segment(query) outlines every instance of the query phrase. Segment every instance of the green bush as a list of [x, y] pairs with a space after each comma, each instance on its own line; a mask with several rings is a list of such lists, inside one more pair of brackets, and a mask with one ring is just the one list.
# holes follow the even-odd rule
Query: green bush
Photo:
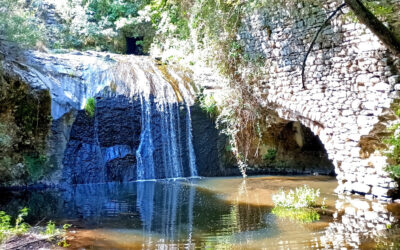
[[275, 149], [268, 149], [267, 153], [263, 155], [263, 160], [266, 162], [270, 162], [275, 160], [277, 154], [277, 150]]
[[47, 235], [52, 235], [56, 234], [57, 230], [56, 229], [55, 224], [54, 222], [50, 220], [51, 221], [48, 221], [44, 234]]
[[216, 101], [213, 95], [204, 95], [199, 98], [200, 103], [200, 107], [212, 117], [216, 117], [218, 114], [218, 109]]
[[94, 117], [95, 113], [95, 109], [96, 103], [95, 99], [93, 97], [88, 99], [86, 104], [85, 107], [86, 114], [90, 117]]
[[19, 0], [0, 0], [0, 35], [6, 40], [18, 43], [22, 47], [31, 47], [35, 46], [38, 41], [42, 40], [43, 34], [43, 28], [38, 24], [34, 14], [30, 12], [23, 8], [25, 1]]
[[71, 245], [69, 244], [68, 243], [66, 237], [67, 229], [72, 225], [68, 224], [64, 224], [62, 230], [58, 229], [53, 221], [49, 220], [51, 221], [48, 221], [47, 225], [43, 234], [47, 236], [51, 239], [52, 238], [59, 237], [60, 241], [56, 244], [59, 246], [64, 247], [68, 247]]
[[[277, 216], [284, 218], [288, 218], [292, 220], [299, 221], [305, 223], [309, 223], [314, 221], [319, 220], [320, 217], [316, 209], [317, 207], [318, 209], [317, 202], [320, 196], [320, 190], [311, 188], [305, 185], [303, 187], [299, 187], [294, 190], [289, 190], [287, 193], [282, 190], [278, 193], [271, 196], [275, 206], [271, 212]], [[325, 199], [324, 199], [320, 208], [325, 209]]]

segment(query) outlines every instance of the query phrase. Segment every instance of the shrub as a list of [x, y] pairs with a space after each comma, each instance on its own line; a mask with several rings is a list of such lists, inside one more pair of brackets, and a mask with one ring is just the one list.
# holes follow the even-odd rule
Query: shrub
[[23, 234], [27, 232], [29, 228], [29, 225], [24, 222], [23, 223], [24, 217], [28, 216], [28, 208], [25, 208], [21, 209], [15, 221], [15, 225], [13, 226], [11, 222], [11, 216], [2, 211], [0, 211], [0, 244], [8, 238], [14, 235], [18, 235]]
[[[270, 211], [278, 217], [287, 218], [297, 221], [305, 223], [309, 223], [314, 221], [319, 220], [320, 216], [316, 210], [317, 206], [317, 201], [320, 196], [320, 190], [311, 188], [305, 185], [302, 187], [296, 188], [295, 190], [291, 190], [287, 193], [282, 190], [278, 193], [273, 195], [272, 197], [275, 207]], [[324, 199], [320, 208], [325, 209], [325, 199]]]
[[49, 238], [53, 238], [56, 237], [61, 240], [56, 244], [59, 246], [64, 247], [68, 247], [71, 245], [69, 244], [68, 243], [66, 237], [67, 229], [72, 225], [68, 224], [64, 224], [62, 230], [58, 229], [53, 221], [50, 220], [47, 224], [45, 231], [44, 230], [43, 234], [49, 236]]
[[277, 154], [277, 150], [275, 149], [268, 149], [267, 153], [263, 155], [263, 160], [267, 162], [269, 162], [275, 160]]
[[390, 173], [391, 177], [395, 180], [399, 180], [400, 178], [400, 165], [391, 165], [387, 167], [386, 170], [387, 171]]
[[320, 197], [320, 190], [311, 188], [306, 185], [302, 186], [304, 187], [299, 187], [294, 190], [295, 191], [291, 190], [287, 193], [282, 190], [278, 193], [272, 196], [273, 201], [275, 206], [287, 208], [309, 208], [315, 206], [318, 198]]
[[46, 235], [52, 235], [56, 234], [57, 230], [56, 229], [55, 224], [54, 222], [50, 220], [47, 225], [44, 233]]
[[43, 34], [43, 28], [38, 24], [34, 14], [30, 12], [23, 8], [25, 1], [19, 0], [12, 1], [8, 0], [0, 0], [0, 33], [4, 39], [14, 42], [18, 43], [22, 47], [31, 47], [35, 46], [38, 41], [42, 38]]
[[217, 104], [215, 100], [213, 95], [203, 95], [200, 99], [200, 107], [212, 117], [216, 117], [218, 114], [218, 109]]
[[90, 117], [94, 117], [95, 113], [95, 109], [96, 103], [95, 99], [93, 97], [88, 99], [86, 104], [85, 107], [86, 114]]

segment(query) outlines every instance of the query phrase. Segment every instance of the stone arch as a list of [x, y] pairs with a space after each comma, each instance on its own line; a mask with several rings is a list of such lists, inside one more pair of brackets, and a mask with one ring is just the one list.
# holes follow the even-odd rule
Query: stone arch
[[316, 174], [335, 175], [334, 167], [331, 161], [329, 160], [327, 152], [324, 145], [318, 136], [312, 132], [310, 128], [307, 127], [298, 121], [288, 121], [282, 127], [275, 141], [276, 142], [278, 159], [279, 157], [285, 160], [291, 165], [300, 169], [300, 172], [307, 174]]
[[[316, 28], [321, 26], [332, 11], [332, 5], [326, 1], [319, 8], [300, 0], [299, 4], [305, 8], [300, 19], [294, 15], [286, 18], [285, 13], [268, 7], [249, 13], [244, 18], [240, 38], [245, 45], [245, 52], [252, 56], [262, 54], [265, 62], [270, 64], [263, 73], [268, 77], [254, 89], [254, 94], [262, 107], [276, 112], [278, 117], [286, 121], [297, 121], [309, 128], [313, 133], [319, 137], [335, 167], [338, 181], [338, 192], [353, 192], [389, 200], [388, 191], [396, 186], [384, 169], [387, 165], [386, 158], [380, 147], [381, 134], [393, 121], [399, 118], [393, 115], [392, 106], [399, 99], [400, 81], [399, 61], [391, 55], [376, 36], [364, 25], [342, 18], [335, 18], [323, 31], [306, 64], [306, 89], [302, 89], [301, 65]], [[273, 34], [264, 30], [266, 24]], [[284, 18], [286, 23], [280, 22]]]

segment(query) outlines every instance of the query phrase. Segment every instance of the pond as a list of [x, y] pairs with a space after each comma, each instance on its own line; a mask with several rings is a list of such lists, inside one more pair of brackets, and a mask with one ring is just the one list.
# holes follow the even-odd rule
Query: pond
[[[263, 176], [244, 179], [235, 177], [171, 180], [148, 182], [114, 183], [69, 186], [61, 190], [15, 191], [3, 192], [0, 198], [0, 209], [15, 215], [18, 208], [28, 207], [30, 211], [27, 221], [32, 225], [43, 224], [50, 219], [61, 225], [66, 223], [74, 225], [67, 234], [71, 248], [101, 249], [210, 248], [226, 249], [259, 248], [273, 249], [326, 248], [340, 247], [369, 249], [378, 247], [387, 248], [391, 246], [395, 249], [400, 239], [400, 231], [396, 223], [400, 207], [396, 204], [389, 205], [366, 200], [359, 196], [338, 196], [334, 193], [337, 183], [334, 178], [323, 176], [311, 176], [279, 177]], [[270, 212], [273, 206], [271, 196], [282, 188], [289, 189], [304, 185], [321, 189], [321, 197], [327, 197], [326, 214], [317, 222], [305, 224], [277, 217]]]

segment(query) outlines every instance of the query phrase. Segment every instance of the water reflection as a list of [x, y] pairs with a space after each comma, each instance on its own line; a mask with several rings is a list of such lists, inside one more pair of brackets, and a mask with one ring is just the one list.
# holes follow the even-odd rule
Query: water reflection
[[374, 247], [381, 241], [385, 241], [388, 235], [395, 233], [400, 236], [399, 232], [395, 232], [397, 220], [395, 216], [397, 210], [398, 212], [400, 207], [396, 204], [386, 204], [375, 201], [368, 201], [361, 197], [353, 198], [349, 196], [340, 196], [336, 203], [336, 211], [334, 215], [334, 221], [325, 229], [325, 236], [321, 237], [321, 241], [326, 248], [361, 248], [370, 249]]
[[[399, 206], [394, 204], [390, 205], [369, 201], [356, 196], [337, 197], [333, 192], [337, 181], [319, 177], [261, 177], [244, 180], [237, 178], [214, 178], [189, 181], [185, 180], [179, 181], [138, 182], [122, 184], [112, 183], [69, 187], [62, 191], [53, 190], [41, 191], [3, 193], [0, 199], [0, 209], [13, 214], [20, 208], [27, 206], [31, 211], [27, 222], [33, 225], [40, 221], [53, 220], [60, 224], [67, 223], [72, 224], [78, 229], [76, 234], [70, 234], [70, 242], [74, 248], [114, 249], [195, 248], [242, 248], [293, 249], [356, 248], [373, 249], [379, 244], [390, 247], [400, 236], [400, 231], [396, 223], [399, 212]], [[327, 215], [321, 216], [321, 221], [309, 224], [302, 224], [278, 218], [270, 214], [271, 194], [276, 193], [280, 187], [292, 188], [305, 184], [321, 188], [321, 195], [328, 198]]]
[[[227, 202], [214, 192], [196, 186], [196, 180], [190, 181], [176, 181], [139, 182], [123, 184], [111, 183], [103, 184], [80, 185], [73, 187], [69, 187], [62, 191], [53, 190], [21, 193], [15, 191], [0, 201], [0, 210], [12, 211], [17, 207], [29, 207], [31, 211], [28, 219], [30, 224], [35, 224], [44, 218], [54, 220], [59, 223], [69, 223], [81, 229], [82, 235], [75, 235], [77, 247], [96, 247], [105, 248], [120, 244], [131, 246], [137, 244], [144, 248], [167, 245], [172, 246], [216, 246], [222, 244], [234, 244], [264, 234], [266, 228], [270, 227], [265, 220], [265, 216], [269, 211], [270, 207]], [[50, 200], [52, 204], [51, 212], [47, 209]]]

